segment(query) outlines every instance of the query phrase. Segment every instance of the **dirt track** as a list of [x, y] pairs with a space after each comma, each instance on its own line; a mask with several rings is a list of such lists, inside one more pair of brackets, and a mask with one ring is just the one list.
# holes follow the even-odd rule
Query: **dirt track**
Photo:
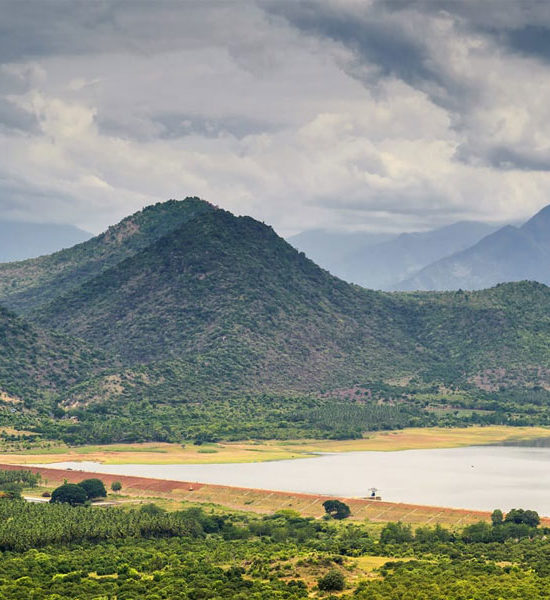
[[[306, 516], [320, 517], [325, 513], [321, 503], [333, 497], [319, 495], [245, 488], [118, 475], [102, 474], [76, 470], [68, 470], [0, 464], [0, 469], [11, 470], [24, 468], [40, 474], [47, 485], [54, 486], [60, 484], [65, 480], [70, 483], [77, 483], [83, 479], [93, 477], [101, 478], [108, 488], [113, 481], [120, 481], [125, 495], [146, 498], [156, 497], [202, 503], [213, 503], [234, 509], [265, 513], [269, 513], [283, 509], [293, 509]], [[434, 524], [463, 525], [482, 520], [486, 521], [490, 519], [490, 512], [387, 502], [355, 498], [341, 498], [352, 508], [352, 519], [368, 519], [374, 522], [399, 521], [416, 524]], [[544, 518], [542, 523], [550, 527], [550, 518]]]

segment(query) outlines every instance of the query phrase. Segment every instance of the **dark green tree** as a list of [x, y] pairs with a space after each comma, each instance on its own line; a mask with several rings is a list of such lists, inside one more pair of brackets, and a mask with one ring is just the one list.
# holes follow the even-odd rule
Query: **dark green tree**
[[95, 498], [106, 497], [107, 493], [104, 483], [100, 479], [92, 478], [81, 481], [78, 485], [85, 490], [87, 495], [87, 499], [91, 499]]
[[318, 581], [318, 586], [320, 590], [325, 591], [340, 591], [344, 589], [345, 585], [345, 579], [343, 575], [339, 570], [333, 569], [321, 578]]
[[504, 522], [506, 523], [525, 524], [531, 527], [537, 527], [540, 522], [540, 518], [537, 512], [532, 510], [516, 509], [511, 509], [506, 515]]
[[336, 519], [343, 519], [349, 517], [351, 513], [349, 506], [342, 502], [338, 500], [328, 500], [323, 503], [323, 506], [327, 514]]
[[81, 486], [74, 484], [66, 483], [52, 491], [50, 502], [53, 503], [67, 503], [73, 505], [80, 505], [85, 503], [88, 498], [86, 491]]
[[493, 526], [497, 526], [502, 524], [504, 519], [503, 513], [500, 509], [496, 509], [492, 512], [491, 517], [491, 519]]

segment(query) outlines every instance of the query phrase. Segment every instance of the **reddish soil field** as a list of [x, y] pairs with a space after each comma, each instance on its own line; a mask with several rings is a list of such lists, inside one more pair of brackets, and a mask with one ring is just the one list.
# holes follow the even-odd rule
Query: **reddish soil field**
[[[234, 509], [263, 513], [269, 513], [283, 509], [292, 509], [306, 516], [320, 517], [325, 513], [322, 504], [326, 499], [335, 499], [329, 496], [216, 485], [119, 475], [101, 474], [77, 470], [68, 470], [0, 464], [0, 469], [8, 470], [27, 469], [40, 474], [45, 484], [49, 486], [55, 486], [64, 482], [77, 483], [83, 479], [95, 477], [100, 478], [108, 488], [113, 481], [121, 481], [123, 494], [145, 498], [157, 497], [201, 503], [216, 504]], [[486, 521], [490, 520], [490, 512], [461, 509], [386, 502], [359, 498], [340, 498], [350, 506], [353, 519], [368, 519], [375, 522], [400, 521], [415, 524], [443, 524], [460, 526], [482, 520]], [[550, 527], [550, 518], [543, 518], [541, 523]]]

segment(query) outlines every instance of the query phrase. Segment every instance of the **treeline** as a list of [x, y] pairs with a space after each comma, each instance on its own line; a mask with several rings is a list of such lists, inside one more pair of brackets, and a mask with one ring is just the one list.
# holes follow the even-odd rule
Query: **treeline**
[[550, 425], [550, 392], [540, 388], [528, 390], [511, 389], [498, 392], [489, 392], [472, 389], [460, 391], [439, 390], [435, 385], [410, 384], [403, 387], [377, 383], [367, 383], [351, 390], [346, 398], [327, 393], [321, 397], [306, 395], [279, 395], [263, 393], [242, 395], [230, 394], [214, 396], [197, 402], [183, 401], [179, 404], [162, 404], [150, 399], [137, 400], [129, 398], [122, 402], [91, 403], [85, 407], [66, 409], [54, 402], [35, 413], [11, 407], [0, 408], [0, 425], [11, 425], [28, 433], [20, 435], [6, 434], [0, 437], [0, 445], [28, 448], [37, 443], [38, 439], [61, 440], [71, 445], [150, 441], [169, 442], [214, 442], [219, 440], [316, 438], [321, 439], [355, 439], [370, 431], [433, 426], [450, 427], [476, 425], [509, 425], [513, 426]]

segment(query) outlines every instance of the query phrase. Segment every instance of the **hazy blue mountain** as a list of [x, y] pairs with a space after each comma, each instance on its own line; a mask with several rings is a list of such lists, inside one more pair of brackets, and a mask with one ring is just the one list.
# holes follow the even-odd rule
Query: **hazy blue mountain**
[[306, 256], [325, 269], [338, 276], [343, 261], [349, 256], [374, 245], [393, 239], [398, 235], [391, 234], [362, 232], [340, 232], [321, 229], [312, 229], [290, 237], [286, 240], [298, 250], [304, 252]]
[[537, 281], [546, 284], [550, 284], [550, 205], [543, 209], [521, 227], [505, 226], [467, 249], [442, 259], [426, 267], [413, 277], [395, 285], [394, 290], [449, 290], [464, 289], [473, 290], [487, 288], [502, 282], [529, 280]]
[[364, 246], [341, 258], [333, 268], [333, 274], [364, 287], [383, 290], [392, 289], [396, 283], [408, 277], [428, 265], [444, 257], [471, 246], [487, 235], [495, 231], [496, 227], [485, 223], [464, 221], [426, 232], [404, 233], [393, 239], [374, 245]]
[[58, 224], [0, 221], [0, 262], [10, 262], [23, 260], [53, 253], [64, 248], [68, 248], [91, 238], [92, 234], [76, 227], [71, 225], [62, 225]]

